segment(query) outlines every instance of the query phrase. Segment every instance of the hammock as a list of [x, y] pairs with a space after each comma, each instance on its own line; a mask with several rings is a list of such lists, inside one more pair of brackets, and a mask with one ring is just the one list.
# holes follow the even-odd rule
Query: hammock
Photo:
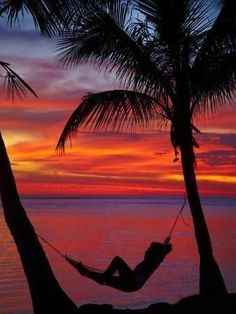
[[[186, 202], [186, 196], [184, 196], [184, 200], [182, 205], [172, 225], [168, 234], [162, 243], [164, 247], [165, 246], [168, 245], [172, 236], [174, 230], [180, 216], [182, 217], [183, 223], [187, 226], [188, 226], [185, 222], [183, 218], [182, 213], [184, 209]], [[40, 234], [36, 233], [38, 237], [52, 249], [65, 260], [71, 265], [74, 267], [67, 259], [67, 254], [64, 253], [59, 250], [47, 240], [43, 237]], [[87, 269], [98, 272], [104, 272], [104, 270], [88, 266], [83, 264]]]

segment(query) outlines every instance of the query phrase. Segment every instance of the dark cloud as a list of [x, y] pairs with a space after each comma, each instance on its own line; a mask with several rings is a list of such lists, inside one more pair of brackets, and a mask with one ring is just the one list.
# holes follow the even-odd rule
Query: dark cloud
[[[205, 133], [201, 133], [201, 134], [197, 136], [197, 139], [200, 144], [200, 147], [207, 148], [212, 146], [215, 150], [204, 152], [199, 152], [196, 149], [196, 154], [197, 160], [200, 160], [210, 166], [215, 166], [234, 165], [236, 162], [236, 134]], [[218, 149], [215, 148], [218, 147]]]
[[56, 44], [55, 43], [55, 39], [42, 37], [40, 34], [34, 31], [24, 30], [17, 30], [6, 29], [0, 26], [1, 53], [1, 55], [5, 55], [9, 54], [13, 56], [30, 56], [35, 58], [40, 57], [40, 58], [50, 56], [52, 56], [55, 49]]
[[65, 119], [65, 116], [68, 115], [68, 110], [58, 109], [41, 109], [15, 108], [1, 108], [0, 113], [0, 122], [1, 120], [14, 121], [26, 121], [26, 120], [32, 123], [37, 121], [38, 122], [42, 122], [46, 124], [49, 122], [54, 123]]
[[4, 28], [1, 24], [0, 26], [1, 42], [2, 40], [6, 41], [10, 41], [9, 42], [13, 40], [16, 42], [24, 40], [37, 41], [43, 38], [40, 34], [32, 30], [23, 30], [17, 29], [17, 30], [5, 27]]
[[197, 160], [200, 160], [206, 163], [207, 165], [212, 166], [234, 165], [236, 164], [236, 149], [234, 150], [217, 150], [200, 153], [198, 153], [196, 154], [197, 158]]
[[138, 141], [143, 140], [144, 136], [140, 134], [133, 134], [129, 132], [119, 132], [107, 130], [102, 130], [90, 131], [81, 129], [79, 132], [81, 134], [86, 136], [87, 135], [91, 136], [91, 134], [93, 134], [98, 138], [110, 138], [114, 139], [114, 135], [116, 139], [121, 139], [127, 141]]
[[169, 153], [167, 152], [154, 152], [154, 155], [157, 156], [163, 156]]
[[106, 156], [102, 156], [99, 158], [102, 165], [103, 165], [106, 167], [110, 165], [110, 166], [115, 167], [122, 167], [126, 165], [127, 164], [136, 164], [134, 163], [145, 161], [146, 159], [145, 157], [136, 155], [137, 154], [130, 155], [126, 153], [127, 154], [114, 154]]
[[134, 141], [132, 142], [138, 141], [142, 141], [145, 139], [154, 139], [158, 140], [159, 137], [169, 137], [169, 133], [167, 132], [160, 132], [152, 130], [151, 131], [147, 129], [147, 131], [146, 132], [142, 132], [138, 130], [136, 131], [138, 132], [133, 132], [133, 133], [127, 130], [128, 131], [119, 132], [108, 130], [101, 130], [93, 131], [83, 130], [84, 129], [80, 130], [80, 134], [87, 135], [96, 134], [97, 137], [109, 137], [114, 138], [115, 134], [116, 138], [121, 138], [128, 141]]
[[236, 148], [236, 134], [230, 133], [232, 134], [226, 133], [202, 133], [196, 137], [197, 139], [201, 145], [210, 144], [218, 144], [226, 146], [232, 148]]
[[219, 137], [219, 143], [225, 146], [230, 146], [228, 147], [236, 148], [236, 134], [221, 134]]

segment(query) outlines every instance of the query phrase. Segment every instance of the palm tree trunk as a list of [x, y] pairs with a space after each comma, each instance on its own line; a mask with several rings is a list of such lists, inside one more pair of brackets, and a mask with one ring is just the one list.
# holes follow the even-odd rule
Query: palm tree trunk
[[184, 138], [180, 147], [181, 155], [182, 167], [186, 189], [189, 203], [194, 225], [195, 235], [197, 241], [197, 245], [200, 257], [200, 294], [223, 294], [227, 293], [223, 278], [220, 271], [219, 267], [214, 258], [213, 253], [210, 237], [208, 230], [207, 224], [204, 216], [201, 204], [197, 185], [195, 172], [194, 165], [194, 152], [192, 144], [192, 133], [190, 130], [188, 136], [185, 132], [185, 138]]
[[4, 143], [0, 133], [0, 190], [4, 214], [6, 222], [15, 242], [18, 251], [21, 259], [30, 290], [34, 311], [35, 314], [50, 314], [54, 313], [61, 314], [69, 314], [77, 312], [77, 307], [65, 293], [59, 285], [53, 273], [46, 256], [34, 230], [34, 229], [24, 209], [21, 204], [15, 183], [9, 160], [7, 154]]

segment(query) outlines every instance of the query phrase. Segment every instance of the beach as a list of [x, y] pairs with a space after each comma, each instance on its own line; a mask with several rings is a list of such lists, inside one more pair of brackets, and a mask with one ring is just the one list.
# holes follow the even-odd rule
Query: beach
[[[157, 196], [155, 197], [104, 197], [56, 198], [22, 198], [22, 202], [37, 232], [61, 251], [93, 267], [105, 269], [114, 256], [119, 255], [133, 268], [142, 258], [145, 250], [152, 241], [163, 241], [170, 229], [183, 202], [183, 196]], [[117, 308], [142, 308], [157, 302], [168, 302], [173, 303], [184, 297], [198, 292], [198, 267], [199, 263], [192, 222], [187, 204], [183, 213], [184, 222], [180, 217], [172, 238], [173, 250], [141, 290], [133, 293], [124, 293], [105, 286], [101, 286], [80, 275], [60, 256], [46, 244], [42, 243], [58, 281], [71, 298], [79, 305], [87, 303], [111, 303]], [[202, 201], [212, 240], [215, 256], [221, 268], [229, 292], [236, 292], [236, 197], [204, 196]], [[33, 313], [27, 284], [17, 252], [9, 231], [6, 226], [1, 209], [0, 216], [0, 313], [9, 314], [24, 314]]]

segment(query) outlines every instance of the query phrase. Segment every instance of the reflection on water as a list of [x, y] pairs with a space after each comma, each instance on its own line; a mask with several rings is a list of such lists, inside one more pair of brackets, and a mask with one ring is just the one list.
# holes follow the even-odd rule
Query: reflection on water
[[[162, 241], [168, 232], [181, 205], [181, 200], [173, 198], [160, 198], [156, 199], [24, 199], [23, 203], [37, 231], [51, 242], [60, 250], [78, 259], [89, 265], [105, 269], [113, 256], [120, 255], [133, 267], [142, 259], [144, 251], [152, 241]], [[179, 220], [173, 238], [173, 251], [140, 291], [132, 293], [124, 293], [105, 286], [101, 286], [77, 274], [75, 270], [53, 251], [43, 244], [48, 257], [58, 279], [63, 288], [77, 304], [90, 303], [111, 303], [118, 307], [128, 307], [133, 308], [144, 307], [154, 302], [162, 301], [173, 302], [184, 296], [196, 293], [198, 288], [198, 260], [192, 226], [187, 227]], [[21, 314], [32, 313], [30, 298], [27, 285], [16, 249], [2, 216], [1, 211], [0, 224], [0, 313], [9, 314]], [[220, 264], [225, 280], [230, 291], [236, 291], [236, 219], [235, 202], [229, 199], [221, 203], [217, 200], [211, 199], [206, 199], [203, 201], [214, 246], [216, 258]], [[187, 206], [184, 214], [186, 222], [191, 222]]]

